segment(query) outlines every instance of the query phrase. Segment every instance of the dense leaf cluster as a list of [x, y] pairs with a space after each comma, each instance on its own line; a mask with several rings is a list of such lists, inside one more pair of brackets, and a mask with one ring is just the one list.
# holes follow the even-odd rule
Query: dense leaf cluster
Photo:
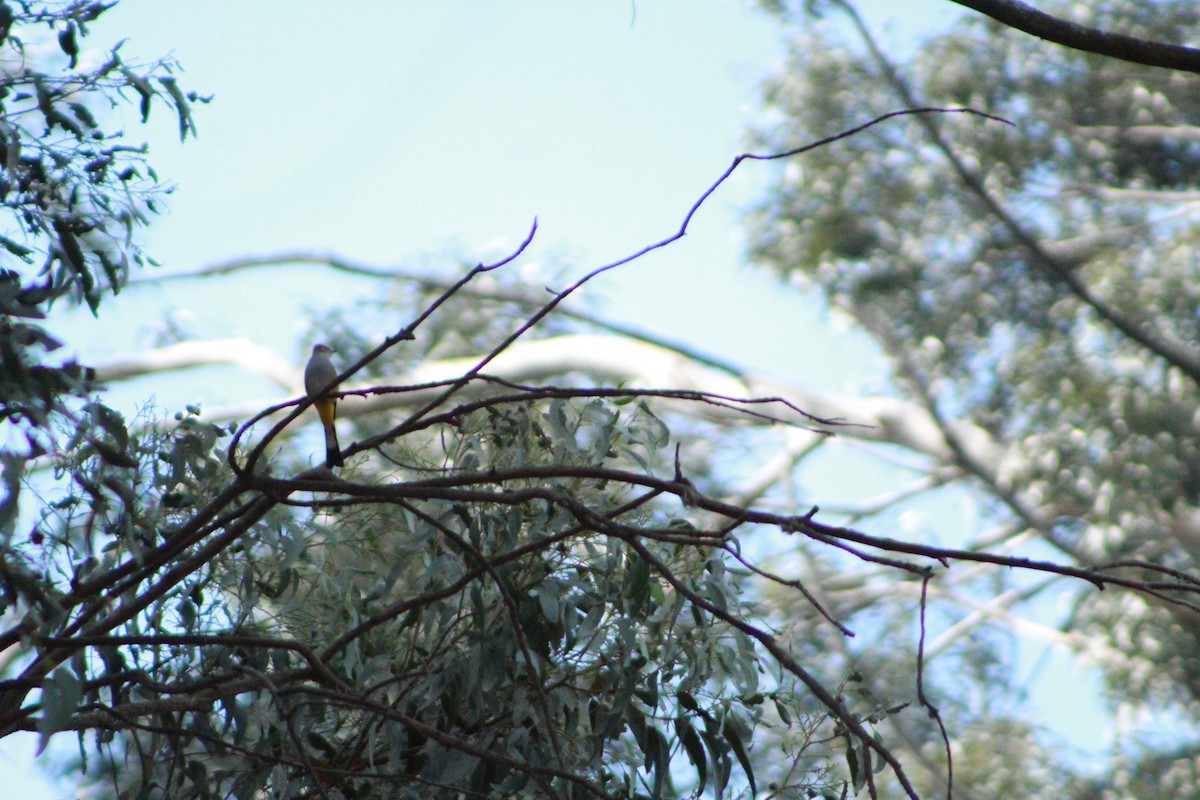
[[[120, 55], [120, 45], [105, 54], [86, 48], [91, 26], [113, 5], [100, 2], [0, 3], [0, 367], [0, 418], [23, 433], [25, 448], [3, 453], [6, 496], [0, 507], [0, 528], [10, 530], [15, 521], [17, 487], [24, 460], [55, 450], [55, 415], [67, 414], [86, 427], [90, 416], [69, 400], [88, 396], [88, 370], [52, 355], [62, 345], [40, 324], [54, 303], [85, 303], [95, 313], [106, 293], [119, 291], [133, 268], [148, 263], [135, 238], [169, 187], [160, 182], [141, 144], [131, 143], [113, 110], [134, 102], [144, 123], [157, 103], [178, 115], [181, 138], [196, 133], [190, 110], [200, 98], [179, 88], [169, 59], [143, 66]], [[129, 456], [96, 444], [119, 461]], [[106, 416], [93, 407], [92, 422]]]
[[[20, 635], [42, 637], [41, 655], [89, 644], [42, 681], [42, 703], [7, 717], [9, 727], [37, 709], [36, 727], [45, 737], [60, 729], [98, 732], [82, 740], [85, 766], [99, 786], [169, 797], [451, 797], [466, 792], [482, 796], [667, 796], [756, 784], [750, 742], [764, 723], [793, 731], [788, 763], [799, 764], [822, 716], [800, 699], [803, 691], [735, 621], [757, 614], [742, 594], [745, 573], [730, 566], [731, 536], [699, 530], [675, 507], [621, 479], [623, 463], [653, 471], [668, 440], [666, 427], [644, 404], [595, 400], [497, 403], [457, 418], [454, 435], [411, 436], [388, 456], [397, 466], [379, 472], [357, 491], [315, 497], [257, 515], [249, 505], [229, 512], [248, 521], [233, 547], [214, 553], [199, 540], [164, 563], [163, 557], [189, 536], [187, 486], [211, 491], [229, 475], [202, 458], [179, 471], [160, 457], [173, 451], [180, 459], [205, 426], [189, 426], [138, 449], [161, 466], [137, 507], [158, 529], [65, 526], [49, 534], [57, 552], [78, 565], [69, 583], [45, 592], [65, 613], [27, 616]], [[820, 773], [791, 766], [790, 786], [820, 785]], [[128, 598], [105, 610], [103, 597]]]

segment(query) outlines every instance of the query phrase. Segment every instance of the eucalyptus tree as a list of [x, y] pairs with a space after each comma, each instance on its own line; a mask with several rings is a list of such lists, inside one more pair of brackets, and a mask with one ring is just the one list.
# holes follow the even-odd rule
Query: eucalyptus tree
[[[89, 370], [53, 364], [50, 390], [5, 390], [29, 447], [3, 453], [14, 470], [58, 477], [18, 513], [14, 476], [5, 513], [0, 737], [31, 732], [41, 743], [77, 739], [76, 773], [97, 795], [155, 797], [661, 797], [741, 794], [914, 796], [957, 775], [960, 791], [1034, 795], [1075, 788], [1070, 775], [1038, 773], [1041, 744], [1020, 721], [987, 714], [1008, 695], [990, 641], [945, 598], [1001, 615], [1048, 580], [1111, 589], [1112, 604], [1086, 596], [1075, 629], [1090, 642], [1106, 622], [1124, 640], [1133, 703], [1164, 685], [1134, 669], [1159, 657], [1142, 641], [1199, 609], [1194, 564], [1169, 560], [1122, 512], [1177, 509], [1139, 496], [1158, 484], [1137, 465], [1168, 449], [1157, 409], [1137, 403], [1160, 384], [1188, 399], [1184, 318], [1162, 333], [1131, 323], [1134, 281], [1094, 288], [1095, 255], [1126, 240], [1089, 230], [1083, 210], [1051, 226], [1053, 203], [1034, 191], [1010, 212], [998, 153], [1032, 157], [1038, 138], [1020, 144], [1002, 120], [1028, 110], [1013, 92], [978, 93], [978, 74], [941, 102], [973, 105], [974, 112], [930, 107], [911, 91], [891, 97], [874, 92], [898, 77], [822, 46], [776, 87], [775, 101], [795, 122], [772, 152], [738, 157], [683, 214], [679, 229], [623, 259], [575, 271], [551, 294], [505, 278], [537, 231], [505, 258], [436, 280], [364, 267], [379, 283], [377, 306], [318, 326], [342, 356], [338, 393], [345, 468], [310, 467], [298, 429], [313, 415], [299, 369], [244, 342], [183, 342]], [[580, 286], [683, 237], [703, 204], [734, 170], [765, 160], [789, 163], [778, 204], [766, 211], [758, 253], [790, 276], [802, 264], [881, 340], [914, 398], [832, 398], [760, 377], [608, 324], [568, 304]], [[99, 302], [142, 258], [131, 237], [161, 190], [140, 149], [95, 150], [103, 120], [72, 106], [80, 38], [105, 5], [64, 4], [53, 13], [22, 5], [21, 26], [45, 26], [62, 53], [65, 78], [31, 77], [3, 123], [43, 118], [44, 129], [22, 128], [55, 169], [92, 158], [28, 201], [23, 240], [5, 239], [10, 254], [43, 262], [15, 275], [14, 303]], [[788, 470], [833, 437], [904, 444], [929, 460], [922, 487], [971, 477], [992, 492], [1008, 528], [968, 549], [894, 536], [865, 513], [845, 519], [787, 499]], [[286, 399], [133, 424], [98, 402], [92, 389], [136, 375], [221, 361], [257, 368], [283, 388]], [[95, 100], [138, 102], [141, 119], [164, 100], [190, 135], [192, 102], [161, 64], [139, 72], [111, 53], [88, 88]], [[757, 430], [787, 444], [789, 458], [742, 486], [729, 468]], [[1058, 423], [1123, 399], [1143, 414], [1100, 437]], [[947, 639], [933, 625], [950, 617], [977, 647], [951, 651], [965, 668], [956, 684], [943, 679]], [[1059, 550], [1054, 561], [1006, 551], [1018, 529], [1042, 536]], [[1069, 458], [1106, 452], [1132, 471], [1067, 474]], [[939, 315], [925, 313], [957, 257], [971, 265]], [[1039, 129], [1046, 155], [1023, 175], [1075, 192], [1045, 166], [1064, 145]], [[1059, 406], [1038, 405], [1050, 375], [1026, 363], [1032, 354], [1056, 367]], [[997, 564], [1023, 577], [1013, 593], [974, 579]], [[1119, 229], [1137, 233], [1179, 220], [1124, 212]], [[933, 213], [959, 212], [955, 239], [917, 224]], [[975, 193], [964, 199], [934, 167], [938, 157]], [[760, 556], [762, 542], [783, 543], [796, 557], [773, 563]], [[1090, 133], [1123, 143], [1119, 121], [1100, 118]], [[982, 315], [1018, 301], [1018, 312], [990, 324]], [[948, 43], [939, 64], [975, 56]], [[32, 326], [16, 339], [50, 349]], [[230, 279], [231, 268], [181, 279]], [[938, 260], [926, 262], [918, 244], [933, 241]], [[1187, 305], [1180, 279], [1163, 291]], [[145, 176], [139, 191], [104, 193]], [[1139, 105], [1185, 102], [1185, 91]], [[1001, 278], [983, 275], [994, 253]], [[1099, 503], [1089, 485], [1112, 485]], [[934, 139], [915, 149], [914, 129]], [[1145, 134], [1169, 123], [1150, 116]]]
[[[888, 354], [896, 388], [941, 428], [937, 438], [896, 442], [925, 457], [925, 488], [963, 482], [986, 500], [994, 526], [973, 533], [965, 546], [1043, 552], [1119, 575], [1135, 560], [1152, 563], [1165, 574], [1196, 573], [1200, 516], [1200, 452], [1196, 445], [1200, 388], [1200, 291], [1197, 287], [1196, 204], [1200, 178], [1200, 108], [1195, 75], [1049, 44], [993, 20], [970, 16], [921, 42], [905, 60], [893, 59], [873, 36], [870, 22], [846, 2], [808, 3], [810, 15], [784, 13], [793, 25], [792, 57], [766, 90], [767, 103], [780, 122], [762, 135], [771, 148], [826, 134], [897, 106], [964, 105], [1001, 117], [1011, 124], [964, 127], [944, 117], [916, 116], [899, 125], [877, 127], [788, 166], [754, 218], [754, 254], [783, 280], [818, 288], [836, 313], [850, 315]], [[1103, 671], [1106, 701], [1127, 720], [1152, 712], [1193, 720], [1199, 707], [1195, 610], [1146, 598], [1096, 593], [1077, 585], [1069, 613], [1041, 633], [1088, 656]], [[1035, 774], [1045, 796], [1060, 796], [1068, 784], [1093, 797], [1090, 781], [1036, 766], [1055, 756], [1028, 733], [1016, 736], [994, 690], [1006, 678], [997, 664], [1014, 611], [1064, 591], [1060, 581], [1035, 584], [998, 573], [965, 575], [941, 588], [958, 608], [943, 607], [966, 644], [957, 655], [975, 670], [944, 674], [940, 685], [963, 699], [964, 718], [976, 722], [972, 760], [979, 783]], [[1135, 726], [1117, 732], [1114, 759], [1096, 780], [1106, 792], [1168, 797], [1194, 785], [1200, 744], [1188, 730], [1157, 748], [1141, 744], [1143, 730]], [[1200, 11], [1187, 2], [1118, 2], [1046, 5], [1043, 11], [1076, 25], [1181, 49], [1193, 42]], [[868, 608], [889, 615], [885, 584], [845, 581], [845, 610]]]

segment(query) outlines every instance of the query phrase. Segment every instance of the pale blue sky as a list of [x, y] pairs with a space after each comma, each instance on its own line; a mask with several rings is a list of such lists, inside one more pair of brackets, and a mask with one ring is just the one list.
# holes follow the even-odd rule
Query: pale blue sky
[[[493, 2], [359, 2], [345, 6], [300, 0], [126, 0], [97, 26], [92, 45], [128, 37], [123, 53], [148, 58], [172, 50], [184, 66], [183, 87], [216, 95], [211, 106], [196, 109], [199, 139], [179, 145], [174, 120], [157, 108], [152, 130], [145, 134], [128, 109], [126, 127], [136, 140], [148, 135], [158, 172], [180, 187], [145, 238], [146, 248], [170, 270], [186, 270], [234, 256], [310, 247], [384, 265], [422, 265], [452, 245], [469, 259], [486, 260], [523, 238], [536, 215], [540, 229], [528, 260], [564, 259], [577, 275], [673, 233], [689, 206], [747, 144], [746, 132], [761, 116], [758, 85], [781, 61], [780, 31], [775, 21], [734, 0], [701, 4], [684, 0]], [[744, 263], [739, 215], [763, 194], [772, 167], [747, 163], [698, 216], [684, 241], [600, 279], [589, 289], [611, 316], [768, 374], [835, 390], [872, 390], [882, 386], [882, 364], [862, 337], [837, 327], [813, 302], [751, 270]], [[366, 287], [311, 266], [266, 271], [228, 281], [138, 288], [105, 303], [98, 322], [78, 313], [58, 329], [86, 361], [145, 347], [166, 315], [180, 320], [199, 338], [247, 337], [297, 361], [308, 314], [343, 305]], [[168, 410], [186, 402], [223, 403], [246, 391], [278, 391], [245, 375], [204, 373], [130, 386], [122, 397], [134, 408], [152, 392]], [[902, 42], [924, 24], [944, 24], [955, 8], [943, 0], [904, 3], [906, 16], [889, 24]], [[0, 743], [0, 774], [25, 773], [30, 743]], [[863, 3], [863, 15], [881, 26], [894, 3]], [[56, 796], [29, 791], [30, 800]]]
[[[494, 255], [522, 239], [535, 215], [540, 225], [531, 260], [564, 256], [582, 272], [672, 233], [690, 204], [746, 145], [745, 131], [759, 116], [759, 80], [781, 60], [777, 25], [740, 2], [713, 3], [701, 14], [687, 2], [359, 3], [349, 18], [324, 3], [134, 2], [119, 5], [107, 30], [131, 38], [126, 50], [151, 54], [170, 47], [186, 67], [185, 86], [216, 95], [212, 107], [197, 110], [200, 138], [181, 147], [173, 141], [175, 120], [158, 114], [155, 164], [180, 187], [145, 239], [149, 251], [170, 269], [186, 269], [228, 256], [309, 247], [383, 264], [415, 264], [453, 244], [470, 259]], [[594, 285], [615, 316], [777, 375], [807, 375], [822, 385], [846, 383], [846, 362], [811, 344], [828, 333], [829, 322], [767, 278], [743, 267], [737, 214], [761, 194], [772, 168], [748, 163], [698, 217], [687, 239]], [[327, 309], [360, 289], [315, 268], [296, 268], [244, 279], [216, 303], [196, 302], [207, 295], [202, 284], [137, 290], [112, 303], [95, 327], [106, 335], [85, 337], [91, 353], [141, 347], [157, 315], [173, 310], [191, 320], [197, 336], [243, 335], [288, 353], [306, 324], [299, 308]]]

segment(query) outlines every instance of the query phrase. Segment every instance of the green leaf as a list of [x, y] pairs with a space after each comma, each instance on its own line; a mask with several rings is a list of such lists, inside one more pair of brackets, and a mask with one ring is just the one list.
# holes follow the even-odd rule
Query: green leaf
[[6, 3], [0, 1], [0, 43], [3, 43], [7, 38], [14, 20], [14, 14], [10, 6]]
[[69, 69], [75, 69], [77, 62], [77, 57], [79, 52], [78, 45], [76, 38], [76, 27], [73, 21], [68, 21], [66, 27], [58, 33], [58, 40], [60, 47], [65, 54], [69, 56]]
[[100, 403], [91, 403], [87, 408], [92, 421], [100, 427], [109, 438], [121, 449], [127, 448], [129, 443], [129, 436], [124, 417], [118, 412]]
[[66, 727], [77, 709], [82, 696], [82, 684], [73, 671], [66, 667], [59, 667], [43, 683], [41, 696], [42, 714], [38, 721], [37, 727], [39, 735], [37, 754], [41, 754], [53, 733]]
[[568, 452], [573, 452], [578, 448], [574, 433], [569, 429], [565, 411], [567, 403], [560, 399], [555, 399], [543, 416], [550, 429], [550, 436], [555, 445], [562, 448]]
[[196, 128], [190, 112], [190, 105], [187, 99], [179, 88], [175, 77], [162, 76], [157, 79], [165, 87], [174, 102], [179, 121], [180, 139], [185, 142], [189, 132], [194, 138], [196, 134]]
[[87, 126], [94, 129], [98, 127], [97, 121], [89, 109], [81, 103], [74, 102], [67, 104], [76, 117]]
[[4, 247], [9, 252], [17, 256], [27, 263], [31, 262], [30, 255], [34, 252], [33, 249], [20, 244], [4, 236], [0, 236], [0, 242]]
[[184, 628], [189, 631], [194, 629], [197, 619], [197, 609], [194, 603], [188, 599], [183, 599], [177, 605], [177, 611], [180, 617], [181, 622]]
[[846, 759], [851, 781], [857, 792], [865, 781], [865, 776], [860, 774], [857, 750], [850, 741], [846, 749]]
[[5, 452], [0, 452], [0, 464], [3, 468], [0, 472], [0, 481], [5, 491], [4, 497], [0, 499], [0, 531], [4, 532], [6, 545], [14, 526], [18, 511], [18, 500], [21, 488], [21, 484], [28, 461], [17, 453]]
[[791, 726], [792, 722], [792, 717], [790, 712], [782, 701], [777, 696], [773, 698], [776, 711], [782, 722], [787, 726]]
[[123, 282], [123, 278], [117, 266], [106, 252], [102, 250], [98, 250], [94, 252], [100, 261], [105, 273], [109, 280], [115, 295], [119, 292]]
[[115, 446], [99, 438], [89, 437], [88, 441], [103, 461], [117, 467], [131, 469], [138, 467], [138, 461], [125, 450]]
[[652, 798], [661, 798], [669, 775], [669, 758], [670, 748], [666, 738], [657, 726], [648, 726], [646, 733], [645, 752], [647, 759], [647, 766], [650, 767], [653, 779]]
[[627, 612], [635, 618], [642, 613], [650, 597], [649, 585], [650, 581], [650, 565], [641, 558], [631, 558], [626, 570], [623, 593], [627, 602]]
[[140, 102], [139, 106], [142, 122], [145, 123], [148, 119], [152, 99], [155, 94], [154, 90], [146, 79], [138, 75], [122, 65], [121, 71], [129, 85], [131, 85], [140, 96]]
[[84, 254], [78, 241], [66, 220], [60, 217], [53, 220], [53, 227], [59, 242], [59, 255], [64, 264], [83, 281], [85, 290], [91, 287], [91, 277], [87, 274]]
[[757, 793], [752, 764], [740, 736], [728, 719], [721, 732], [735, 755], [745, 774], [750, 785], [752, 795]]
[[675, 718], [675, 728], [677, 737], [680, 741], [690, 761], [697, 770], [698, 785], [695, 791], [696, 795], [702, 795], [707, 781], [707, 755], [700, 737], [685, 716]]

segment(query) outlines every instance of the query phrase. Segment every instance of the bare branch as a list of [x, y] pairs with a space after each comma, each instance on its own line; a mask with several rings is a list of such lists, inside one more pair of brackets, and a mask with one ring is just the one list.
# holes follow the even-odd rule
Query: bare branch
[[1118, 33], [1091, 28], [1047, 14], [1019, 0], [951, 0], [956, 3], [984, 14], [1008, 26], [1037, 37], [1066, 47], [1144, 65], [1200, 73], [1200, 51], [1194, 48], [1156, 41], [1146, 40]]
[[1191, 125], [1136, 125], [1122, 126], [1100, 125], [1077, 125], [1072, 128], [1079, 135], [1085, 137], [1098, 137], [1114, 140], [1124, 140], [1137, 143], [1156, 143], [1166, 141], [1174, 142], [1187, 141], [1200, 141], [1200, 127]]
[[[1021, 246], [1035, 266], [1039, 267], [1047, 279], [1062, 286], [1105, 321], [1127, 338], [1185, 374], [1191, 381], [1200, 387], [1200, 357], [1176, 343], [1165, 341], [1139, 322], [1119, 312], [1095, 294], [1070, 264], [1055, 259], [1042, 243], [1036, 234], [1019, 221], [994, 193], [989, 190], [979, 175], [963, 161], [935, 123], [927, 117], [919, 115], [918, 119], [930, 140], [945, 157], [966, 188], [977, 197], [987, 210]], [[845, 0], [833, 0], [847, 15], [895, 93], [907, 106], [919, 105], [918, 99], [880, 48], [853, 6]], [[1011, 5], [997, 0], [996, 5]]]

